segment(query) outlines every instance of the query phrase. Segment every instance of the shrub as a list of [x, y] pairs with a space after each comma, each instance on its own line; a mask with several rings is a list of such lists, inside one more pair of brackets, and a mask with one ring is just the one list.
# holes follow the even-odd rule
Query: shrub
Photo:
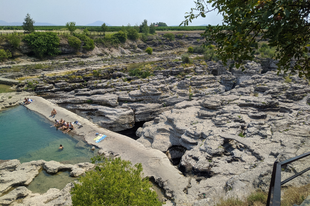
[[69, 36], [68, 38], [68, 42], [70, 46], [76, 50], [76, 51], [80, 49], [81, 45], [81, 40], [78, 38], [74, 36]]
[[192, 61], [189, 56], [188, 54], [184, 54], [184, 56], [183, 54], [181, 58], [183, 63], [192, 63]]
[[117, 38], [113, 36], [109, 36], [107, 34], [105, 38], [96, 38], [95, 41], [96, 43], [100, 43], [104, 45], [105, 47], [114, 46], [114, 47], [120, 44], [121, 43], [118, 38]]
[[149, 65], [144, 65], [143, 67], [143, 65], [138, 67], [129, 69], [129, 75], [132, 76], [136, 76], [142, 78], [146, 78], [150, 76], [154, 75], [153, 72], [151, 65], [147, 64]]
[[275, 49], [274, 47], [270, 47], [265, 43], [263, 43], [259, 49], [260, 50], [258, 50], [261, 56], [261, 57], [266, 58], [273, 58], [275, 53]]
[[75, 36], [84, 42], [83, 50], [84, 49], [89, 50], [93, 50], [95, 47], [94, 40], [87, 36], [85, 33], [81, 34], [74, 33], [74, 37]]
[[126, 31], [128, 32], [127, 35], [128, 39], [135, 41], [138, 40], [139, 36], [138, 31], [137, 30], [133, 28], [130, 28]]
[[58, 50], [60, 40], [56, 33], [52, 32], [36, 32], [29, 34], [24, 37], [24, 41], [29, 45], [34, 52], [37, 57], [41, 58], [45, 55], [53, 56], [59, 53], [59, 48]]
[[11, 52], [8, 50], [5, 51], [4, 49], [0, 49], [0, 61], [4, 61], [2, 60], [7, 59], [11, 57], [12, 57]]
[[149, 37], [145, 34], [142, 34], [141, 39], [143, 42], [146, 42], [148, 38]]
[[163, 35], [164, 38], [165, 36], [165, 38], [170, 40], [171, 41], [175, 40], [175, 35], [172, 33], [167, 33]]
[[93, 171], [88, 171], [84, 176], [79, 177], [79, 183], [74, 183], [74, 186], [71, 191], [73, 205], [119, 205], [156, 206], [162, 205], [157, 199], [156, 192], [151, 190], [151, 185], [147, 179], [142, 179], [141, 174], [143, 169], [141, 164], [131, 165], [130, 161], [121, 160], [120, 158], [110, 159], [102, 158], [98, 156], [92, 159], [94, 164], [96, 160], [100, 162]]
[[151, 47], [146, 47], [148, 48], [144, 51], [150, 55], [152, 54], [153, 50]]
[[206, 47], [204, 46], [197, 46], [193, 48], [193, 53], [203, 54], [206, 50]]
[[19, 46], [21, 41], [19, 36], [17, 34], [13, 34], [7, 37], [7, 38], [9, 42], [13, 47], [15, 49], [17, 49]]
[[124, 31], [120, 31], [116, 33], [113, 35], [113, 36], [117, 38], [121, 43], [125, 43], [127, 39], [127, 35]]
[[193, 53], [194, 51], [193, 47], [189, 47], [188, 49], [188, 53]]
[[217, 54], [216, 54], [214, 49], [212, 48], [207, 48], [204, 53], [204, 57], [205, 61], [217, 61], [219, 59]]

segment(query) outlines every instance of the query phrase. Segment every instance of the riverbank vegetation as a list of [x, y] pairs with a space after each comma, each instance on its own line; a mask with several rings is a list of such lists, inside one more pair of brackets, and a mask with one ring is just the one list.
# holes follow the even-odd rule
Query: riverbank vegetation
[[72, 205], [125, 205], [148, 206], [157, 206], [162, 205], [160, 201], [158, 201], [156, 192], [151, 189], [151, 185], [148, 178], [142, 178], [142, 164], [136, 164], [133, 167], [129, 161], [121, 160], [120, 158], [110, 159], [97, 156], [92, 159], [92, 163], [97, 163], [97, 164], [94, 170], [86, 172], [87, 173], [79, 178], [79, 183], [75, 183], [71, 191], [72, 197]]

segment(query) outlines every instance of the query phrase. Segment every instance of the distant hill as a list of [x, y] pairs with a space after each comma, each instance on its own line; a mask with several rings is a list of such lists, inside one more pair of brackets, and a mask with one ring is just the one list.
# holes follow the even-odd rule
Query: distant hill
[[[1, 20], [0, 21], [0, 26], [22, 26], [23, 23], [19, 22], [8, 22]], [[36, 22], [35, 21], [34, 26], [55, 26], [54, 24], [42, 22]]]
[[88, 26], [101, 26], [104, 22], [107, 26], [111, 26], [111, 25], [105, 22], [101, 21], [97, 21], [90, 24], [85, 25]]

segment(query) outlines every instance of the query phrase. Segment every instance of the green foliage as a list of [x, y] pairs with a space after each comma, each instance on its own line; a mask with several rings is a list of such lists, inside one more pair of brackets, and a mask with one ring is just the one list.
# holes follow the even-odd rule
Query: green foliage
[[292, 79], [288, 76], [286, 76], [284, 81], [287, 83], [291, 83], [292, 81]]
[[34, 28], [33, 23], [34, 25], [35, 21], [29, 17], [31, 16], [27, 13], [27, 14], [24, 20], [22, 28], [23, 28], [25, 33], [31, 33], [35, 31]]
[[127, 31], [127, 35], [128, 39], [135, 41], [139, 39], [139, 34], [137, 30], [133, 28], [129, 28]]
[[146, 42], [148, 38], [148, 35], [144, 34], [142, 34], [141, 39], [143, 42]]
[[183, 63], [192, 63], [192, 61], [189, 56], [188, 54], [183, 54], [181, 58]]
[[209, 45], [209, 46], [205, 48], [204, 55], [205, 62], [206, 61], [212, 61], [210, 60], [217, 61], [218, 59], [218, 55], [216, 53], [215, 47], [213, 45]]
[[80, 49], [81, 45], [81, 40], [78, 38], [74, 36], [70, 36], [69, 35], [68, 40], [69, 45], [77, 51]]
[[83, 50], [84, 49], [89, 50], [93, 50], [95, 47], [94, 40], [89, 37], [84, 33], [82, 34], [74, 33], [73, 35], [75, 36], [84, 42]]
[[144, 20], [140, 26], [140, 33], [142, 33], [146, 35], [150, 34], [149, 33], [149, 28], [147, 24], [147, 20]]
[[104, 32], [104, 36], [105, 36], [105, 32], [108, 31], [108, 27], [104, 22], [101, 26], [101, 30]]
[[91, 35], [90, 34], [90, 32], [87, 28], [83, 30], [83, 34], [87, 36]]
[[193, 53], [203, 54], [206, 50], [206, 47], [204, 46], [197, 46], [193, 48]]
[[121, 160], [120, 158], [110, 159], [95, 157], [92, 162], [99, 161], [94, 170], [88, 172], [79, 178], [79, 183], [75, 183], [71, 191], [73, 205], [107, 205], [111, 206], [124, 205], [147, 206], [158, 206], [162, 204], [157, 199], [156, 193], [150, 189], [151, 186], [148, 179], [142, 179], [141, 174], [143, 169], [141, 164], [131, 165], [130, 161]]
[[76, 30], [76, 23], [74, 22], [67, 22], [66, 25], [67, 29], [69, 30], [71, 34]]
[[125, 43], [127, 39], [127, 33], [123, 31], [120, 31], [112, 35], [115, 37], [122, 43]]
[[106, 35], [105, 38], [96, 38], [95, 41], [96, 43], [100, 43], [104, 45], [106, 47], [115, 47], [121, 43], [118, 38], [114, 36], [110, 36]]
[[12, 57], [11, 52], [8, 50], [5, 51], [4, 49], [0, 49], [0, 61], [2, 61], [11, 57]]
[[152, 54], [153, 50], [151, 47], [146, 47], [148, 48], [144, 51], [150, 55]]
[[265, 43], [263, 43], [259, 49], [260, 50], [258, 50], [261, 56], [261, 57], [266, 58], [273, 58], [275, 54], [275, 49], [274, 47], [270, 47]]
[[245, 137], [243, 133], [244, 132], [240, 132], [238, 135], [238, 136], [243, 137]]
[[[277, 1], [265, 0], [242, 1], [236, 0], [227, 1], [223, 0], [195, 0], [196, 7], [191, 10], [185, 17], [187, 19], [182, 23], [186, 25], [194, 19], [200, 16], [205, 17], [207, 13], [216, 10], [223, 16], [223, 24], [215, 27], [208, 25], [203, 36], [206, 38], [206, 44], [212, 44], [215, 42], [218, 48], [216, 51], [220, 59], [226, 64], [230, 60], [234, 60], [235, 67], [240, 67], [245, 60], [253, 60], [255, 56], [255, 49], [258, 49], [258, 43], [259, 39], [268, 40], [268, 46], [273, 47], [277, 47], [274, 58], [279, 60], [278, 68], [285, 72], [293, 72], [298, 71], [300, 76], [304, 75], [310, 79], [310, 63], [309, 65], [310, 56], [303, 53], [309, 53], [310, 40], [309, 23], [310, 8], [308, 1], [290, 0]], [[207, 3], [212, 3], [212, 9], [208, 9]], [[291, 67], [291, 60], [295, 60], [295, 64]]]
[[155, 34], [156, 32], [155, 24], [153, 23], [152, 23], [149, 28], [150, 35], [151, 34]]
[[136, 76], [142, 78], [146, 78], [150, 76], [154, 75], [153, 72], [151, 65], [147, 64], [149, 65], [142, 65], [137, 67], [129, 68], [129, 72], [128, 70], [130, 76]]
[[193, 53], [194, 51], [193, 47], [188, 47], [188, 53]]
[[167, 27], [167, 24], [163, 22], [159, 22], [157, 23], [158, 27]]
[[175, 40], [175, 35], [172, 33], [166, 33], [162, 36], [165, 37], [167, 39], [169, 39], [171, 41]]
[[19, 47], [21, 40], [17, 33], [13, 33], [13, 34], [7, 37], [7, 38], [9, 42], [13, 47], [15, 49], [17, 49]]
[[36, 32], [34, 33], [32, 33], [25, 36], [23, 40], [29, 45], [34, 52], [37, 57], [41, 58], [45, 55], [53, 56], [59, 53], [59, 48], [58, 50], [60, 40], [56, 33], [50, 32], [39, 32], [41, 33]]
[[256, 202], [260, 202], [264, 204], [268, 203], [267, 202], [267, 197], [268, 197], [265, 193], [261, 192], [255, 192], [257, 193], [252, 193], [251, 195], [247, 197], [247, 200], [250, 205], [252, 205]]

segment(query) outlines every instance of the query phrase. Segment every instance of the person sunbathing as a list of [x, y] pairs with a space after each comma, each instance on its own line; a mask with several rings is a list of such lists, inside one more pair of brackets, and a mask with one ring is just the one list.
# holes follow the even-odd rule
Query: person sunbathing
[[53, 110], [51, 112], [51, 116], [54, 117], [55, 117], [55, 116], [57, 113], [55, 109], [53, 107]]
[[74, 127], [71, 121], [69, 124], [69, 125], [68, 129], [63, 132], [63, 133], [67, 133], [71, 131], [72, 130], [74, 130]]
[[62, 130], [67, 130], [69, 127], [69, 122], [65, 122], [64, 120], [63, 126], [59, 129]]

